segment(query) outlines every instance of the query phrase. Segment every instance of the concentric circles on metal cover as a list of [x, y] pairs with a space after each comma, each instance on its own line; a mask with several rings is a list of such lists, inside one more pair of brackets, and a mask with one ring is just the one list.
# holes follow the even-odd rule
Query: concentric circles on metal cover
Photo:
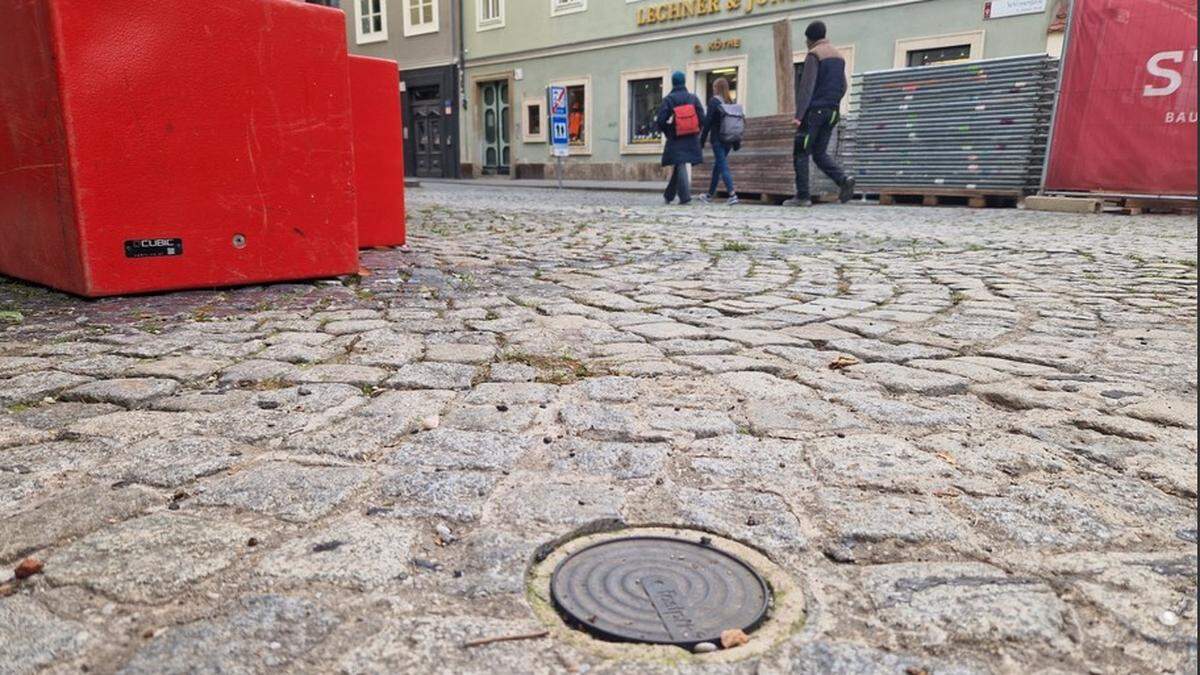
[[750, 632], [764, 621], [771, 604], [771, 591], [761, 575], [738, 557], [702, 543], [669, 537], [640, 536], [615, 539], [595, 544], [566, 558], [555, 570], [550, 583], [553, 605], [571, 624], [601, 638], [609, 640], [690, 647], [703, 642], [719, 643], [722, 631], [734, 629]]

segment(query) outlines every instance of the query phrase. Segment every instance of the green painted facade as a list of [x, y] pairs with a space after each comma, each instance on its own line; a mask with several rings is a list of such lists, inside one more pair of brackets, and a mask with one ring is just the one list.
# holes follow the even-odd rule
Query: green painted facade
[[[464, 0], [464, 109], [461, 115], [461, 160], [479, 169], [488, 143], [484, 132], [488, 106], [480, 99], [485, 87], [490, 87], [492, 118], [499, 123], [491, 142], [507, 134], [510, 165], [547, 163], [549, 145], [538, 138], [531, 139], [523, 103], [541, 100], [549, 83], [570, 82], [584, 85], [586, 141], [573, 145], [570, 164], [610, 165], [612, 176], [596, 170], [595, 177], [634, 178], [622, 165], [653, 162], [657, 148], [631, 144], [621, 118], [630, 116], [625, 74], [642, 70], [641, 78], [666, 77], [671, 70], [698, 71], [721, 65], [738, 68], [739, 96], [750, 117], [780, 113], [781, 85], [789, 77], [776, 63], [776, 52], [791, 48], [792, 60], [803, 60], [805, 26], [814, 19], [826, 21], [832, 44], [845, 48], [854, 73], [902, 66], [909, 51], [954, 47], [969, 49], [970, 60], [1055, 51], [1059, 35], [1049, 31], [1060, 8], [1057, 0], [1048, 0], [1039, 12], [985, 20], [985, 0], [739, 0], [664, 2], [652, 0], [590, 0], [574, 3], [584, 9], [554, 16], [552, 6], [564, 0], [500, 0], [501, 18], [481, 23], [480, 9], [487, 0]], [[638, 26], [652, 9], [669, 17], [672, 4], [688, 9], [717, 7], [718, 12]], [[495, 106], [494, 96], [507, 94], [508, 116]], [[745, 8], [751, 1], [757, 4], [750, 13]], [[785, 39], [779, 23], [787, 22]]]

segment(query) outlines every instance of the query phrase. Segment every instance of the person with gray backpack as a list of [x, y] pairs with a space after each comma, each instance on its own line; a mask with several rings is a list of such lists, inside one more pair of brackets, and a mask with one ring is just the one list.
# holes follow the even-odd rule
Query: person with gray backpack
[[730, 92], [730, 84], [726, 78], [718, 78], [713, 85], [714, 96], [709, 103], [708, 111], [701, 139], [701, 148], [711, 137], [714, 160], [714, 165], [709, 189], [707, 193], [699, 196], [700, 201], [710, 203], [717, 191], [720, 181], [724, 181], [728, 195], [727, 205], [735, 205], [739, 203], [728, 161], [728, 154], [740, 148], [745, 129], [745, 114], [742, 106], [733, 102]]

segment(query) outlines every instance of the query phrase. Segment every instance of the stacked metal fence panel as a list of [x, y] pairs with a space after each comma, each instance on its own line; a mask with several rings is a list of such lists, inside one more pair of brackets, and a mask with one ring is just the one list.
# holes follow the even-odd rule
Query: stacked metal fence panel
[[850, 120], [845, 131], [840, 155], [855, 171], [860, 192], [952, 192], [971, 191], [986, 195], [1036, 192], [1043, 168], [1059, 63], [1045, 54], [947, 65], [868, 72], [855, 78]]

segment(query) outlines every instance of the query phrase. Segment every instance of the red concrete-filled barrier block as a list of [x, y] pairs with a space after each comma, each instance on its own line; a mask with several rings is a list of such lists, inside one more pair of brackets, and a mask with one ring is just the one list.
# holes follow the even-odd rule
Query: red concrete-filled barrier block
[[366, 57], [350, 56], [350, 79], [354, 133], [354, 143], [358, 207], [359, 243], [361, 248], [403, 245], [406, 237], [405, 218], [403, 140], [398, 66], [395, 61]]
[[0, 251], [0, 272], [88, 296], [95, 296], [321, 277], [355, 272], [358, 268], [353, 139], [343, 13], [329, 8], [286, 0], [214, 0], [165, 3], [133, 0], [0, 0]]

